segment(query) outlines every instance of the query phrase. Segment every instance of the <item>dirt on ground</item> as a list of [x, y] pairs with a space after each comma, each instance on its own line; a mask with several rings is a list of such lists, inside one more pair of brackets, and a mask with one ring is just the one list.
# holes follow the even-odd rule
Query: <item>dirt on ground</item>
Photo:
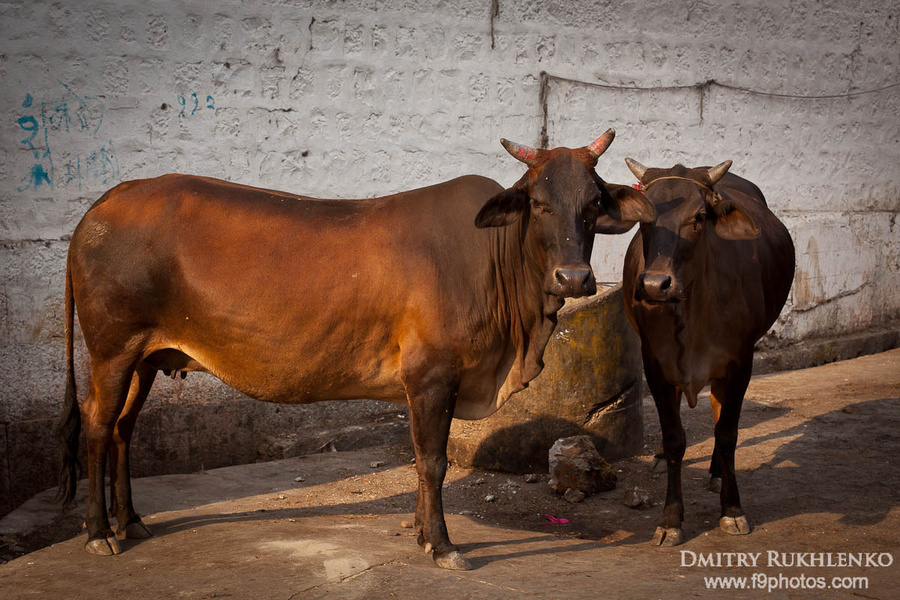
[[[900, 472], [896, 465], [900, 440], [900, 349], [874, 360], [866, 357], [813, 369], [758, 377], [752, 381], [744, 402], [736, 462], [743, 505], [755, 530], [767, 532], [771, 545], [798, 545], [822, 551], [866, 552], [898, 546], [896, 506], [900, 500]], [[445, 512], [463, 515], [499, 526], [612, 543], [648, 543], [659, 520], [665, 495], [666, 475], [651, 468], [660, 440], [659, 425], [651, 398], [644, 399], [645, 441], [643, 455], [616, 462], [618, 488], [573, 504], [548, 491], [546, 472], [529, 477], [464, 469], [451, 465], [444, 485]], [[339, 452], [296, 459], [291, 468], [296, 472], [288, 491], [253, 497], [247, 508], [252, 511], [315, 510], [318, 514], [343, 513], [349, 503], [366, 513], [406, 513], [414, 511], [416, 479], [413, 454], [408, 444], [368, 449], [364, 454]], [[716, 495], [706, 490], [708, 464], [713, 444], [713, 424], [708, 402], [702, 397], [697, 409], [681, 411], [689, 443], [684, 465], [685, 540], [718, 535], [719, 502]], [[74, 508], [41, 525], [24, 537], [6, 537], [0, 558], [7, 560], [80, 533], [85, 483], [81, 484], [79, 501]], [[636, 489], [648, 498], [637, 508], [628, 508], [623, 500], [626, 493]], [[141, 510], [141, 496], [136, 492], [136, 506]]]

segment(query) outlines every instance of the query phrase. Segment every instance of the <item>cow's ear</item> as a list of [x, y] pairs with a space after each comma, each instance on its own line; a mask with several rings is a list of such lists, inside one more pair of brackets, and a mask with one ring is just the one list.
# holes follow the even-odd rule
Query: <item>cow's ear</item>
[[511, 224], [517, 220], [523, 211], [528, 205], [528, 193], [518, 184], [495, 195], [482, 207], [475, 219], [475, 224], [477, 228], [499, 227]]
[[755, 219], [741, 206], [733, 202], [725, 200], [716, 204], [713, 210], [715, 215], [715, 232], [721, 238], [729, 240], [745, 240], [757, 238], [760, 234], [760, 229]]
[[595, 233], [612, 234], [625, 233], [637, 222], [649, 223], [655, 221], [657, 214], [655, 208], [642, 193], [629, 186], [613, 184], [603, 182], [600, 187], [603, 213], [597, 219], [594, 229]]

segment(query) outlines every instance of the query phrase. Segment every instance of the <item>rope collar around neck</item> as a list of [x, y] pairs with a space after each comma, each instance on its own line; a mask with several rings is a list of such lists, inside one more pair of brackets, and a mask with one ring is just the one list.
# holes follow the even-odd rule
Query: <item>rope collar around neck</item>
[[633, 186], [633, 187], [639, 191], [644, 192], [657, 182], [664, 180], [682, 180], [690, 182], [710, 192], [712, 199], [711, 204], [714, 206], [723, 200], [720, 193], [711, 187], [696, 180], [679, 176], [663, 176], [655, 179], [646, 184], [639, 182]]

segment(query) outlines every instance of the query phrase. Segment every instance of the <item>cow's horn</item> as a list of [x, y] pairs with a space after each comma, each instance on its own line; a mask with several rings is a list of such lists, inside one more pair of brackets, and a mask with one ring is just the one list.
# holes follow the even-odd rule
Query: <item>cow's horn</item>
[[588, 148], [593, 158], [599, 158], [607, 149], [612, 142], [615, 136], [615, 130], [611, 127], [600, 137], [588, 146]]
[[710, 181], [710, 185], [715, 185], [726, 173], [729, 169], [732, 164], [732, 160], [726, 160], [718, 165], [709, 169], [708, 174]]
[[630, 170], [635, 176], [639, 181], [643, 181], [643, 177], [646, 172], [648, 168], [635, 160], [627, 157], [625, 159], [626, 164]]
[[537, 163], [539, 154], [538, 150], [522, 144], [515, 143], [505, 139], [500, 139], [501, 143], [506, 150], [515, 158], [530, 166], [533, 166]]

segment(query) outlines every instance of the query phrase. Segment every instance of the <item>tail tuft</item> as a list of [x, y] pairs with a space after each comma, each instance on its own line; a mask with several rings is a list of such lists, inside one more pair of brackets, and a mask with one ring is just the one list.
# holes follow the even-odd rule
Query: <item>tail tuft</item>
[[70, 270], [67, 265], [66, 276], [65, 299], [66, 378], [66, 386], [63, 410], [57, 428], [56, 436], [60, 449], [60, 477], [59, 486], [55, 499], [65, 505], [70, 504], [75, 497], [78, 480], [81, 474], [81, 466], [78, 459], [78, 455], [81, 426], [81, 417], [78, 403], [74, 369], [73, 344], [74, 312], [75, 308]]

